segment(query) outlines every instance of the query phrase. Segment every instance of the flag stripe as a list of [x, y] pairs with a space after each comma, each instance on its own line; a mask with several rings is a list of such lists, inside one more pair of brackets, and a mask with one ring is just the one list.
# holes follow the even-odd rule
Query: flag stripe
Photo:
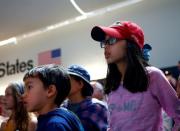
[[60, 61], [61, 55], [61, 49], [59, 48], [60, 49], [56, 49], [42, 52], [38, 54], [38, 65], [53, 64], [61, 64], [61, 59]]

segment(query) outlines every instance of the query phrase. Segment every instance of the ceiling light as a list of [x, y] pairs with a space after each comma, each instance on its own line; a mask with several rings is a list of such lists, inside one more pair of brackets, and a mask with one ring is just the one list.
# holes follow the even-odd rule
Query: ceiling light
[[143, 1], [144, 0], [127, 0], [123, 2], [121, 2], [108, 6], [104, 8], [99, 9], [89, 12], [85, 12], [78, 6], [74, 0], [70, 0], [70, 1], [75, 8], [81, 15], [77, 17], [63, 21], [53, 25], [48, 26], [44, 28], [27, 33], [19, 36], [15, 37], [2, 41], [0, 41], [0, 46], [8, 44], [16, 44], [18, 40], [19, 41], [25, 38], [30, 37], [41, 34], [45, 32], [53, 30], [70, 24], [83, 20], [87, 18], [90, 18], [94, 16], [101, 15], [114, 10], [127, 6]]
[[13, 38], [6, 39], [8, 40], [0, 41], [0, 46], [2, 46], [8, 44], [16, 44], [17, 42], [17, 41], [16, 37], [11, 37]]
[[86, 13], [79, 7], [75, 1], [76, 0], [70, 0], [70, 1], [77, 11], [82, 15], [86, 15]]
[[76, 21], [80, 21], [86, 19], [88, 17], [86, 15], [82, 15], [75, 18]]

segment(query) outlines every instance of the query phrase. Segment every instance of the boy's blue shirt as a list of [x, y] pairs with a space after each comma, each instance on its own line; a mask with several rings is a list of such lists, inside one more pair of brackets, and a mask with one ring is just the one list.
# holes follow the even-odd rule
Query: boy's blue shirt
[[52, 111], [47, 113], [48, 114], [40, 115], [39, 114], [38, 121], [37, 130], [35, 131], [84, 131], [83, 127], [82, 126], [80, 121], [76, 115], [66, 109], [62, 107], [61, 107], [59, 108], [58, 108]]

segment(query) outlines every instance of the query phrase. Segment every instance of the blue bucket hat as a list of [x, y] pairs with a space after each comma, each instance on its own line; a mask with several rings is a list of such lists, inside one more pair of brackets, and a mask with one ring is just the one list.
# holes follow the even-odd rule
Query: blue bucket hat
[[90, 90], [93, 90], [93, 88], [90, 83], [90, 74], [82, 67], [78, 65], [72, 65], [70, 66], [69, 66], [67, 70], [69, 75], [73, 75], [79, 77], [86, 82], [86, 83]]

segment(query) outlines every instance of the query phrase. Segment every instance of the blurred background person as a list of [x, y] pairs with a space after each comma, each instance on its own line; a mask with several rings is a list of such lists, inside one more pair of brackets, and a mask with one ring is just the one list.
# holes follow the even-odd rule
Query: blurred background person
[[178, 79], [178, 78], [180, 75], [180, 60], [178, 61], [177, 62], [176, 67], [175, 65], [172, 71], [171, 69], [171, 72], [173, 76], [177, 81]]
[[178, 62], [178, 66], [179, 74], [177, 84], [176, 90], [177, 92], [178, 98], [180, 98], [180, 59]]
[[1, 123], [9, 118], [10, 114], [10, 110], [7, 110], [5, 107], [5, 96], [4, 95], [0, 95], [0, 126], [1, 124]]
[[103, 86], [100, 82], [96, 81], [91, 81], [90, 83], [94, 90], [92, 96], [92, 97], [102, 101], [103, 101], [107, 100], [105, 99], [104, 88]]
[[178, 66], [178, 72], [179, 70], [178, 74], [179, 72], [179, 78], [180, 76], [180, 59], [178, 62], [177, 68]]
[[180, 98], [180, 75], [178, 78], [176, 90], [177, 92], [178, 98]]
[[176, 90], [176, 86], [177, 82], [175, 78], [173, 76], [171, 72], [171, 71], [166, 70], [164, 73], [167, 79], [173, 88]]
[[149, 44], [145, 44], [143, 47], [142, 51], [143, 57], [146, 62], [149, 62], [150, 58], [150, 52], [152, 49], [151, 45]]
[[36, 122], [33, 118], [32, 120], [26, 109], [24, 105], [22, 100], [22, 96], [24, 92], [24, 85], [22, 83], [18, 83], [14, 82], [15, 83], [10, 83], [7, 87], [5, 91], [5, 107], [6, 109], [11, 110], [11, 114], [8, 120], [4, 121], [1, 125], [1, 131], [17, 131], [15, 130], [24, 131], [35, 131], [36, 129]]

